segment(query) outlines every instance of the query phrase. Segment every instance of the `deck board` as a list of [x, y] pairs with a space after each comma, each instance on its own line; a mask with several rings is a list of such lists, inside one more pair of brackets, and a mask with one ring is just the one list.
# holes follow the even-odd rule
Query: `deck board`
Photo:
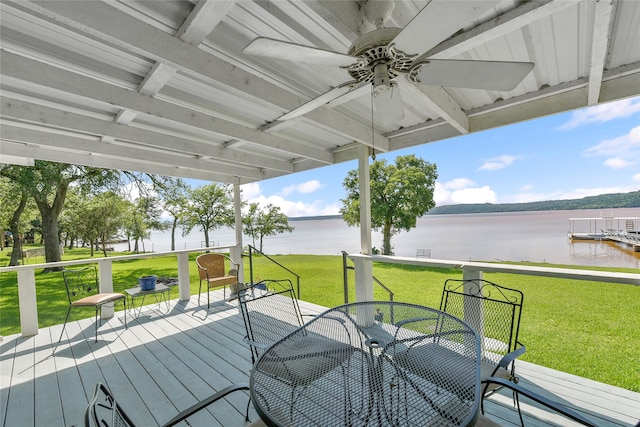
[[[94, 342], [94, 318], [89, 318], [68, 323], [61, 343], [57, 343], [63, 325], [41, 329], [39, 335], [24, 338], [17, 335], [5, 337], [0, 342], [0, 410], [2, 426], [64, 426], [83, 425], [84, 411], [97, 382], [103, 382], [112, 390], [134, 421], [141, 426], [159, 425], [196, 402], [233, 383], [247, 382], [251, 366], [249, 349], [243, 341], [244, 325], [235, 303], [222, 302], [222, 291], [212, 291], [212, 305], [208, 311], [197, 305], [197, 295], [187, 302], [171, 301], [169, 309], [153, 304], [145, 307], [137, 319], [131, 311], [127, 315], [129, 328], [125, 330], [122, 310], [99, 327], [98, 343]], [[633, 426], [640, 418], [640, 394], [529, 363], [518, 361], [518, 372], [523, 385], [581, 412], [601, 426]], [[189, 419], [191, 425], [229, 426], [245, 426], [244, 413], [248, 400], [248, 393], [235, 393]], [[518, 426], [519, 422], [510, 393], [502, 392], [485, 401], [487, 415], [506, 427]], [[527, 427], [570, 426], [575, 424], [523, 398], [521, 402]], [[304, 314], [315, 314], [325, 311], [324, 307], [300, 301], [301, 309]], [[251, 408], [250, 417], [256, 419], [255, 411]]]

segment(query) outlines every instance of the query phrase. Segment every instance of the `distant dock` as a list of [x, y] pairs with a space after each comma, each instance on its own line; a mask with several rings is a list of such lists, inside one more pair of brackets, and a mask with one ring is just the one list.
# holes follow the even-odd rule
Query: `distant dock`
[[612, 241], [623, 243], [629, 246], [636, 252], [640, 252], [640, 217], [624, 217], [602, 216], [603, 217], [583, 218], [569, 218], [569, 226], [568, 237], [573, 240]]

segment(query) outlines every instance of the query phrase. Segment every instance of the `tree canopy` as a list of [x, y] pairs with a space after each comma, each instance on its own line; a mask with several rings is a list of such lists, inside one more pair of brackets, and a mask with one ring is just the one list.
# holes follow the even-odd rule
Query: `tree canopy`
[[198, 227], [204, 234], [206, 247], [210, 246], [210, 237], [209, 232], [225, 225], [229, 226], [233, 225], [234, 221], [233, 199], [231, 195], [231, 187], [217, 184], [209, 184], [193, 189], [190, 193], [190, 199], [183, 216], [183, 235], [187, 235], [194, 227]]
[[263, 252], [263, 238], [266, 236], [272, 236], [286, 232], [292, 232], [295, 227], [289, 226], [287, 216], [281, 212], [280, 207], [276, 206], [272, 204], [268, 204], [265, 209], [261, 209], [258, 203], [251, 203], [247, 212], [243, 217], [243, 233], [252, 238], [254, 247], [255, 247], [255, 241], [259, 240], [259, 251]]
[[[395, 165], [388, 164], [386, 160], [382, 159], [375, 160], [370, 166], [370, 187], [372, 228], [383, 233], [382, 254], [392, 255], [391, 237], [401, 231], [408, 231], [416, 226], [416, 220], [436, 205], [433, 199], [437, 170], [437, 166], [413, 155], [396, 157]], [[360, 224], [360, 199], [358, 169], [349, 171], [343, 182], [346, 193], [346, 199], [340, 199], [343, 205], [340, 212], [349, 226], [356, 226]]]

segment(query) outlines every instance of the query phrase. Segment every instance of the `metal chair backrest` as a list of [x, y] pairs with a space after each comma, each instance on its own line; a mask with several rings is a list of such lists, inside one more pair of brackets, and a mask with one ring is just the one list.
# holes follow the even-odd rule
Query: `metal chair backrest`
[[68, 299], [70, 304], [80, 299], [100, 293], [99, 286], [98, 276], [96, 267], [94, 265], [78, 269], [66, 269], [62, 271], [63, 278], [67, 292]]
[[247, 341], [251, 349], [252, 362], [254, 363], [266, 348], [289, 333], [299, 328], [303, 324], [302, 317], [291, 280], [286, 279], [281, 280], [265, 280], [244, 289], [240, 292], [239, 303], [246, 331], [245, 341]]
[[523, 300], [523, 295], [521, 291], [501, 286], [485, 280], [477, 279], [466, 280], [450, 279], [445, 281], [440, 308], [441, 310], [464, 320], [476, 330], [482, 339], [482, 360], [495, 364], [505, 355], [522, 345], [518, 338]]
[[105, 385], [99, 383], [96, 387], [94, 395], [87, 408], [85, 415], [85, 427], [136, 427], [118, 404], [115, 399]]

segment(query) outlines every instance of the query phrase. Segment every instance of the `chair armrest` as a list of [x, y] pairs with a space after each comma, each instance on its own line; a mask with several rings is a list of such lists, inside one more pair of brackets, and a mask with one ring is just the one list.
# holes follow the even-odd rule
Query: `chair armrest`
[[[517, 358], [526, 352], [526, 346], [521, 346], [502, 357], [498, 364], [498, 367], [502, 367], [506, 369], [509, 364], [510, 364]], [[496, 369], [497, 371], [497, 366]]]
[[597, 427], [595, 423], [586, 419], [575, 411], [563, 405], [557, 403], [536, 393], [510, 381], [496, 377], [489, 377], [480, 381], [484, 384], [493, 383], [512, 390], [519, 395], [524, 396], [575, 421], [586, 426]]
[[233, 392], [243, 390], [249, 390], [249, 385], [244, 383], [237, 384], [233, 384], [223, 389], [209, 397], [197, 403], [180, 413], [168, 422], [163, 425], [163, 427], [170, 427], [181, 422], [190, 416], [211, 404]]
[[262, 350], [266, 350], [270, 345], [257, 342], [251, 340], [246, 337], [242, 340], [250, 346], [252, 347], [256, 347]]

